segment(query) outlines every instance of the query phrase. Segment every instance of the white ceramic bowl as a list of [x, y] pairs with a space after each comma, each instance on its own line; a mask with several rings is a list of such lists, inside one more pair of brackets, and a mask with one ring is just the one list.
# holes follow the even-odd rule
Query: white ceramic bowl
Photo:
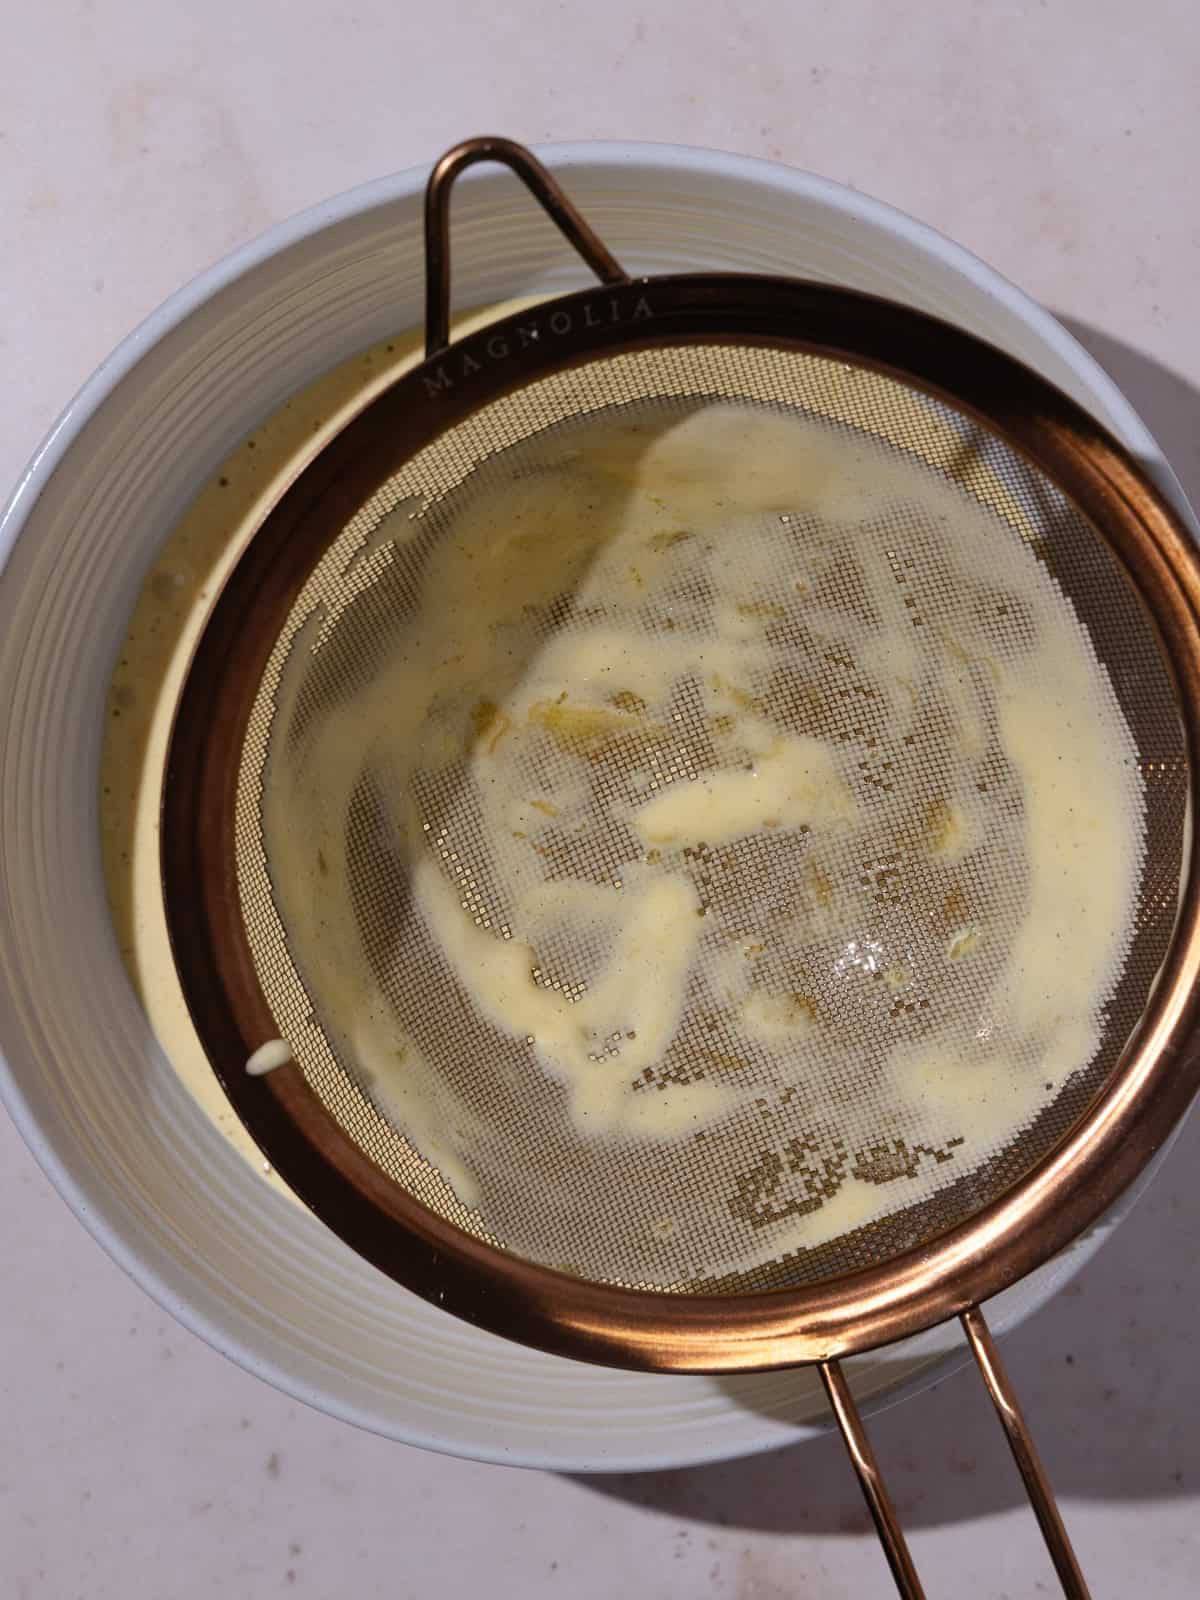
[[[289, 395], [341, 359], [421, 320], [420, 168], [358, 189], [279, 226], [182, 289], [118, 349], [70, 405], [33, 460], [0, 520], [0, 1092], [38, 1160], [92, 1234], [170, 1313], [241, 1364], [306, 1402], [395, 1438], [475, 1457], [581, 1470], [662, 1466], [737, 1455], [815, 1433], [824, 1407], [812, 1372], [718, 1380], [619, 1374], [529, 1352], [447, 1318], [373, 1271], [309, 1216], [267, 1188], [195, 1107], [154, 1040], [121, 965], [107, 913], [99, 847], [96, 789], [105, 689], [142, 578], [167, 533], [223, 456]], [[1179, 495], [1146, 430], [1104, 374], [1052, 318], [964, 251], [892, 210], [836, 185], [778, 166], [695, 149], [601, 143], [551, 148], [543, 153], [624, 266], [639, 273], [724, 268], [809, 276], [881, 293], [950, 319], [1020, 357], [1091, 409]], [[454, 287], [460, 307], [579, 286], [584, 271], [506, 173], [491, 169], [467, 175], [454, 202]], [[957, 1359], [957, 1334], [943, 1329], [855, 1365], [859, 1395], [878, 1404], [922, 1386]], [[1039, 1304], [1096, 1248], [1102, 1229], [996, 1302], [992, 1320], [1003, 1328]]]

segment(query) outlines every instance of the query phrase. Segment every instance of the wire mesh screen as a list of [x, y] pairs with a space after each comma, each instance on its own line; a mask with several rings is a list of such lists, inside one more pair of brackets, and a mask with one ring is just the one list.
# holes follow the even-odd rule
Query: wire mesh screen
[[238, 886], [259, 982], [302, 1071], [330, 1114], [376, 1164], [433, 1210], [518, 1255], [588, 1278], [671, 1291], [737, 1291], [810, 1282], [883, 1260], [960, 1222], [1021, 1178], [1077, 1119], [1116, 1062], [1154, 983], [1176, 912], [1189, 780], [1172, 690], [1150, 620], [1100, 537], [1049, 481], [978, 424], [889, 378], [804, 353], [729, 344], [683, 344], [589, 361], [498, 399], [403, 464], [345, 525], [305, 584], [269, 659], [243, 747], [238, 790]]

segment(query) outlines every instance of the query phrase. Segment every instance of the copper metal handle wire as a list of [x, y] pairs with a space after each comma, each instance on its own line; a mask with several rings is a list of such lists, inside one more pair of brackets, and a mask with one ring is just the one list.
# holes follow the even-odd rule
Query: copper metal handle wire
[[[960, 1319], [972, 1353], [1001, 1422], [1067, 1600], [1090, 1600], [1089, 1590], [1070, 1543], [1050, 1485], [980, 1307], [974, 1305], [962, 1313]], [[923, 1600], [923, 1591], [874, 1454], [840, 1363], [835, 1360], [819, 1363], [819, 1371], [899, 1592], [904, 1600]]]
[[819, 1363], [819, 1371], [840, 1431], [856, 1473], [899, 1593], [906, 1600], [924, 1600], [924, 1593], [889, 1495], [841, 1365], [835, 1360]]
[[505, 164], [516, 174], [580, 256], [604, 284], [629, 283], [629, 277], [589, 225], [574, 208], [554, 178], [528, 150], [508, 139], [484, 136], [463, 141], [445, 154], [434, 167], [425, 190], [426, 312], [426, 360], [446, 350], [449, 341], [450, 265], [449, 238], [449, 209], [451, 189], [458, 174], [467, 167], [484, 160]]
[[1074, 1553], [1046, 1474], [980, 1308], [974, 1305], [963, 1312], [960, 1319], [973, 1355], [1001, 1422], [1065, 1595], [1071, 1600], [1089, 1600], [1089, 1590]]

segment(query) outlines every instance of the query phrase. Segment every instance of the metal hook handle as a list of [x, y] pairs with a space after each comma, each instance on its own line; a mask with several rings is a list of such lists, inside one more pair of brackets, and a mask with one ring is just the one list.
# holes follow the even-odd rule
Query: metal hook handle
[[[966, 1309], [960, 1318], [970, 1348], [1003, 1427], [1067, 1600], [1090, 1600], [1089, 1591], [1071, 1545], [1047, 1477], [979, 1306]], [[924, 1594], [884, 1482], [840, 1363], [832, 1360], [818, 1364], [820, 1374], [902, 1600], [923, 1600]]]
[[433, 169], [425, 190], [426, 309], [426, 360], [446, 350], [449, 342], [450, 270], [449, 225], [450, 194], [455, 179], [464, 168], [482, 161], [496, 161], [509, 167], [520, 179], [576, 251], [604, 284], [629, 283], [628, 275], [573, 206], [551, 174], [525, 147], [505, 138], [483, 136], [463, 141], [442, 156]]

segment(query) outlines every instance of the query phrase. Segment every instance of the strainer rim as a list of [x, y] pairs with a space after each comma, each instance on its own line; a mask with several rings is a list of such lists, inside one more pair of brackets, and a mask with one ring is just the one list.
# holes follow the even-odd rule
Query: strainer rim
[[[312, 1155], [332, 1124], [294, 1066], [249, 1080], [243, 1066], [270, 1022], [248, 951], [210, 942], [208, 959], [258, 994], [259, 1005], [214, 1064], [235, 1106], [272, 1161], [318, 1215], [378, 1266], [446, 1309], [556, 1353], [649, 1369], [715, 1371], [791, 1365], [864, 1350], [918, 1332], [999, 1291], [1064, 1246], [1107, 1208], [1150, 1158], [1188, 1104], [1200, 1074], [1200, 1059], [1187, 1048], [1196, 1029], [1200, 939], [1196, 843], [1190, 840], [1181, 914], [1163, 970], [1140, 1026], [1105, 1085], [1069, 1133], [1002, 1197], [942, 1236], [881, 1264], [806, 1286], [738, 1296], [664, 1295], [579, 1280], [497, 1250], [437, 1217], [381, 1173], [337, 1129], [342, 1185], [336, 1194], [314, 1185]], [[585, 291], [500, 321], [406, 375], [348, 428], [336, 445], [347, 451], [381, 421], [436, 432], [515, 386], [484, 362], [485, 346], [531, 317], [578, 316], [614, 296], [679, 296], [704, 309], [705, 330], [655, 332], [641, 343], [700, 342], [721, 336], [757, 342], [721, 324], [733, 291], [743, 318], [747, 298], [811, 318], [823, 336], [769, 340], [882, 370], [974, 414], [1049, 475], [1097, 525], [1121, 529], [1122, 555], [1138, 587], [1149, 593], [1175, 676], [1191, 773], [1200, 741], [1200, 562], [1182, 521], [1150, 484], [1132, 456], [1073, 402], [1011, 358], [942, 321], [871, 296], [796, 280], [737, 274], [689, 274]], [[171, 882], [200, 882], [202, 917], [225, 922], [237, 898], [230, 851], [223, 874], [199, 823], [187, 826], [198, 795], [213, 796], [195, 765], [196, 739], [179, 744], [180, 726], [198, 730], [196, 661], [228, 646], [231, 585], [226, 587], [198, 647], [177, 714], [164, 786], [162, 826], [165, 898], [172, 907]], [[563, 338], [559, 361], [522, 363], [518, 382], [612, 351], [612, 336], [593, 321], [581, 343]], [[196, 940], [168, 914], [184, 991], [193, 1005]], [[267, 520], [295, 518], [311, 501], [313, 486], [306, 472]], [[463, 382], [444, 384], [437, 374], [448, 358], [457, 363]], [[204, 1017], [192, 1006], [198, 1030], [208, 1045]]]

